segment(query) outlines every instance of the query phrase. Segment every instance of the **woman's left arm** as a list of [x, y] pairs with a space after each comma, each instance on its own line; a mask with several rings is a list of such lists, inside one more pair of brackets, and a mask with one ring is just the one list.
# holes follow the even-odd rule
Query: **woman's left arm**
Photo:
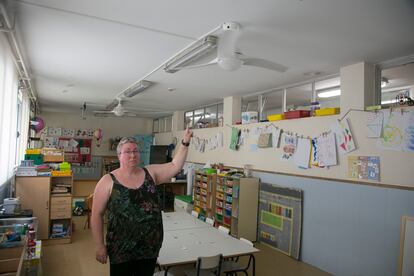
[[179, 147], [176, 152], [172, 161], [168, 163], [164, 164], [154, 164], [147, 167], [155, 182], [159, 184], [167, 182], [173, 177], [179, 173], [183, 167], [187, 157], [189, 145], [193, 132], [187, 128], [184, 133], [183, 139]]

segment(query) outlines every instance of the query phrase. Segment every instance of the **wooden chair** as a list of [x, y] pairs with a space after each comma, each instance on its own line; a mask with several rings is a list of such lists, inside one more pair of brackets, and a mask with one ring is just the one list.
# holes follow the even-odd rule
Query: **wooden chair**
[[87, 210], [86, 208], [87, 219], [84, 226], [84, 229], [88, 228], [89, 230], [90, 226], [90, 221], [92, 209], [93, 203], [93, 194], [90, 194], [86, 199], [86, 204]]
[[[253, 261], [253, 267], [255, 266], [254, 262], [253, 255], [250, 255], [249, 258], [247, 265], [245, 266], [238, 262], [239, 261], [239, 257], [238, 257], [233, 260], [224, 260], [222, 266], [222, 271], [226, 276], [231, 275], [237, 275], [238, 272], [242, 272], [246, 275], [248, 275], [248, 270], [250, 267], [251, 262]], [[253, 247], [254, 246], [252, 242], [246, 239], [241, 237], [240, 240]]]
[[185, 271], [185, 275], [190, 276], [219, 276], [221, 272], [221, 268], [223, 259], [222, 253], [218, 255], [211, 256], [205, 257], [198, 257], [196, 265], [196, 267], [192, 269], [186, 270]]

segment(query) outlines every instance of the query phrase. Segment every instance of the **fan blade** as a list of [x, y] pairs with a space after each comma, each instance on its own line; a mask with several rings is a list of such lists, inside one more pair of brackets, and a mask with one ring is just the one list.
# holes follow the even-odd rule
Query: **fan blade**
[[272, 70], [279, 72], [283, 72], [287, 71], [288, 67], [285, 66], [280, 64], [269, 61], [264, 59], [258, 58], [246, 58], [242, 57], [244, 58], [239, 58], [243, 61], [243, 65], [247, 65], [264, 68]]
[[193, 65], [180, 67], [176, 68], [181, 70], [184, 69], [190, 69], [202, 67], [211, 65], [219, 63], [218, 62], [218, 58], [216, 58], [206, 63]]
[[234, 29], [228, 29], [224, 31], [223, 35], [219, 38], [217, 54], [219, 59], [221, 58], [236, 57], [236, 53], [237, 51], [236, 47], [236, 43], [240, 35], [240, 28], [236, 28]]
[[137, 117], [137, 114], [133, 112], [124, 112], [122, 116], [133, 117]]
[[97, 110], [99, 111], [92, 111], [96, 114], [109, 114], [113, 113], [113, 111], [101, 110]]

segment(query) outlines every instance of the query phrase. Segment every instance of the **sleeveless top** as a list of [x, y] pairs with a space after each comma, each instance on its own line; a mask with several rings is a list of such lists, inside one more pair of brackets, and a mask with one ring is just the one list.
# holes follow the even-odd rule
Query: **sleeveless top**
[[163, 241], [163, 229], [160, 199], [154, 181], [145, 167], [145, 177], [143, 185], [136, 189], [131, 189], [124, 186], [118, 181], [114, 175], [110, 173], [113, 183], [112, 191], [107, 205], [108, 215], [108, 222], [106, 239], [107, 251], [111, 264], [116, 264], [134, 260], [142, 259], [157, 258]]

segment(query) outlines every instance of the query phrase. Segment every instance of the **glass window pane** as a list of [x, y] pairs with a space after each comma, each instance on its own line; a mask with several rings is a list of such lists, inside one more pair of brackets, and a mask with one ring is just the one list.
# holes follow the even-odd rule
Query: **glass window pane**
[[251, 111], [259, 111], [258, 104], [258, 96], [250, 96], [252, 97], [243, 98], [242, 101], [242, 112]]
[[263, 113], [264, 111], [264, 118], [268, 118], [266, 117], [273, 114], [279, 114], [283, 113], [283, 91], [277, 91], [271, 93], [264, 96], [262, 97], [266, 98], [265, 101], [264, 108]]
[[404, 65], [382, 70], [381, 75], [381, 105], [385, 107], [389, 106], [393, 104], [397, 101], [397, 95], [409, 97], [412, 99], [414, 98], [414, 66], [413, 62], [408, 64]]
[[194, 127], [193, 116], [193, 111], [188, 111], [186, 112], [185, 113], [185, 127], [192, 128]]
[[218, 104], [218, 126], [223, 126], [223, 104]]
[[341, 106], [340, 105], [340, 77], [336, 77], [336, 78], [329, 79], [321, 81], [315, 82], [316, 97], [316, 101], [319, 102], [320, 108], [337, 107]]
[[170, 117], [166, 117], [166, 122], [165, 131], [167, 132], [171, 132], [172, 130], [172, 116], [168, 116]]
[[159, 121], [158, 119], [154, 119], [153, 122], [153, 131], [154, 133], [158, 133], [159, 131]]
[[202, 120], [204, 117], [204, 108], [200, 109], [194, 110], [194, 128], [203, 128], [204, 126], [204, 122]]
[[213, 105], [205, 108], [205, 117], [204, 119], [205, 123], [205, 127], [216, 127], [218, 126], [217, 113], [217, 105]]
[[309, 110], [310, 108], [310, 103], [312, 100], [312, 85], [310, 84], [300, 86], [296, 87], [287, 89], [286, 109], [289, 111], [290, 110]]

